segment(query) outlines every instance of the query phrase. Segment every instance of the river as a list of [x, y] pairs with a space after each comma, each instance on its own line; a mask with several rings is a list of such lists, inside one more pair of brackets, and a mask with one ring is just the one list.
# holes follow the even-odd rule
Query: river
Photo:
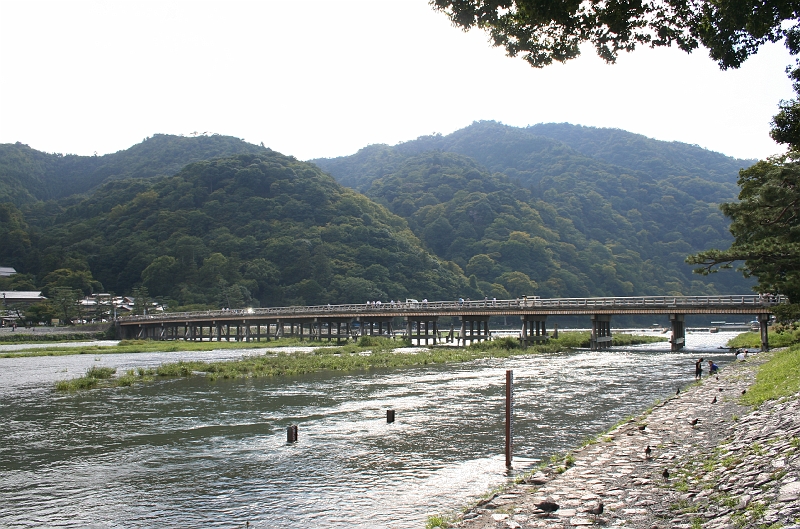
[[[0, 359], [0, 527], [243, 527], [247, 521], [251, 527], [422, 528], [429, 514], [452, 512], [509, 478], [503, 455], [504, 370], [514, 369], [515, 397], [514, 473], [523, 471], [537, 460], [562, 452], [693, 381], [695, 357], [704, 356], [724, 366], [733, 356], [718, 348], [736, 333], [687, 334], [687, 351], [672, 354], [664, 343], [598, 352], [583, 351], [367, 372], [209, 382], [201, 377], [163, 380], [134, 387], [62, 394], [53, 389], [54, 380], [81, 375], [92, 364], [124, 368], [154, 365], [181, 357], [228, 358], [255, 353], [229, 350], [200, 353], [147, 353], [131, 355], [87, 355]], [[299, 442], [286, 444], [286, 427], [298, 424]], [[396, 423], [385, 423], [388, 408], [396, 410]]]

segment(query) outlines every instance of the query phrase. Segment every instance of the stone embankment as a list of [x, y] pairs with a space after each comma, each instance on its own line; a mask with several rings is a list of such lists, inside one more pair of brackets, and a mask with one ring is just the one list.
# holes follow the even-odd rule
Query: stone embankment
[[[754, 382], [756, 366], [767, 360], [770, 353], [762, 353], [722, 370], [718, 377], [710, 377], [661, 403], [639, 417], [623, 424], [562, 460], [529, 477], [526, 481], [477, 505], [453, 526], [466, 529], [567, 528], [585, 526], [645, 528], [800, 528], [800, 395], [765, 403], [755, 410], [740, 403], [741, 394]], [[555, 512], [543, 512], [557, 505]]]

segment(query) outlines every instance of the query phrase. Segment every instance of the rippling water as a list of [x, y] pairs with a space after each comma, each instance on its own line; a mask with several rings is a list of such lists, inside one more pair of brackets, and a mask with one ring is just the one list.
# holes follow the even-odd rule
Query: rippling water
[[[164, 381], [128, 388], [61, 394], [52, 390], [53, 380], [81, 375], [90, 365], [143, 366], [174, 360], [181, 356], [216, 358], [242, 356], [241, 351], [0, 359], [0, 526], [19, 527], [242, 527], [247, 520], [252, 527], [322, 527], [421, 528], [429, 514], [453, 511], [508, 478], [503, 455], [504, 370], [515, 370], [515, 473], [535, 461], [566, 450], [630, 414], [636, 413], [693, 379], [695, 358], [700, 354], [722, 365], [733, 357], [718, 348], [733, 334], [688, 334], [687, 352], [670, 353], [665, 343], [599, 353], [581, 352], [348, 374], [317, 374], [302, 377], [209, 382], [199, 377]], [[293, 423], [299, 426], [299, 443], [286, 445], [286, 428]], [[386, 424], [385, 409], [396, 409], [396, 423]]]

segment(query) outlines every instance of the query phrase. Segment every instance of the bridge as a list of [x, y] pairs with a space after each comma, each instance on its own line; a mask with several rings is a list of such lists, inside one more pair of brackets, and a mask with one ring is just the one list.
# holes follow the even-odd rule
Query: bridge
[[[762, 350], [768, 350], [768, 323], [774, 306], [787, 302], [783, 296], [746, 295], [724, 296], [657, 296], [578, 298], [552, 298], [526, 297], [508, 300], [487, 299], [476, 301], [442, 301], [370, 302], [363, 304], [299, 306], [153, 314], [121, 317], [115, 322], [119, 339], [189, 340], [266, 341], [286, 336], [315, 340], [341, 341], [364, 335], [394, 336], [393, 325], [399, 317], [403, 319], [406, 336], [418, 345], [436, 344], [442, 340], [439, 325], [440, 318], [458, 319], [460, 330], [457, 340], [463, 345], [492, 338], [488, 321], [494, 316], [518, 316], [521, 321], [520, 340], [523, 347], [547, 340], [550, 336], [546, 328], [547, 316], [572, 315], [588, 315], [591, 319], [591, 349], [597, 351], [611, 346], [611, 316], [616, 315], [668, 315], [671, 325], [671, 351], [681, 350], [685, 342], [685, 316], [695, 314], [735, 314], [756, 316], [760, 326]], [[456, 326], [452, 324], [445, 340], [454, 341]]]

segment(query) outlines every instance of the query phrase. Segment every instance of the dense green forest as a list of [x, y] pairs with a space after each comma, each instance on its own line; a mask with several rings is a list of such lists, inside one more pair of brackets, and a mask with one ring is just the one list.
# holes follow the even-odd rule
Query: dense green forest
[[171, 176], [189, 163], [235, 154], [263, 152], [268, 149], [250, 144], [236, 138], [221, 135], [188, 137], [157, 134], [126, 150], [102, 156], [84, 156], [42, 153], [22, 144], [0, 144], [0, 202], [11, 202], [18, 206], [43, 200], [54, 200], [88, 192], [109, 180], [127, 178], [147, 178], [157, 176]]
[[0, 281], [0, 289], [44, 289], [47, 296], [66, 288], [85, 293], [107, 291], [121, 295], [144, 289], [173, 308], [225, 307], [357, 302], [376, 299], [544, 296], [577, 296], [679, 294], [694, 295], [749, 292], [751, 283], [734, 273], [705, 277], [693, 275], [684, 261], [688, 254], [710, 247], [727, 247], [732, 239], [718, 203], [735, 200], [737, 170], [750, 164], [685, 144], [660, 142], [622, 131], [555, 124], [518, 128], [482, 121], [448, 136], [428, 136], [394, 146], [372, 145], [351, 156], [308, 163], [226, 136], [183, 137], [156, 135], [127, 150], [99, 157], [63, 156], [38, 152], [25, 145], [0, 145], [0, 265], [14, 267], [21, 273]]
[[1, 236], [12, 244], [0, 250], [0, 260], [32, 274], [46, 285], [127, 293], [139, 286], [147, 287], [150, 295], [169, 299], [176, 305], [248, 306], [340, 302], [362, 302], [373, 299], [403, 298], [410, 295], [448, 298], [467, 283], [456, 268], [429, 255], [401, 218], [336, 182], [313, 165], [269, 151], [190, 164], [175, 176], [152, 179], [131, 178], [107, 182], [90, 196], [31, 226], [25, 223], [23, 214], [11, 204], [3, 205], [6, 221]]
[[[558, 124], [516, 128], [493, 122], [480, 122], [446, 136], [428, 136], [394, 146], [372, 145], [349, 157], [313, 160], [345, 185], [354, 187], [407, 219], [414, 232], [438, 255], [452, 260], [480, 281], [490, 282], [512, 271], [521, 271], [537, 284], [541, 295], [565, 296], [688, 293], [698, 295], [749, 291], [753, 283], [732, 272], [704, 278], [692, 274], [684, 259], [691, 253], [710, 247], [728, 247], [732, 241], [727, 221], [718, 208], [720, 202], [736, 200], [738, 169], [749, 166], [753, 161], [734, 159], [687, 144], [657, 141], [623, 131]], [[481, 215], [484, 223], [506, 222], [510, 211], [517, 220], [510, 228], [474, 234], [465, 228], [465, 196], [454, 191], [483, 192], [496, 201], [491, 207], [484, 201]], [[538, 258], [516, 259], [498, 248], [513, 235], [534, 251]], [[441, 227], [453, 226], [451, 245], [446, 249], [431, 240], [434, 222]], [[447, 153], [468, 157], [474, 164], [468, 171], [455, 166]], [[480, 183], [503, 182], [505, 191], [482, 189]], [[487, 264], [482, 277], [469, 266], [473, 259]], [[521, 229], [521, 218], [527, 219], [529, 226]], [[538, 247], [521, 235], [537, 241]]]

